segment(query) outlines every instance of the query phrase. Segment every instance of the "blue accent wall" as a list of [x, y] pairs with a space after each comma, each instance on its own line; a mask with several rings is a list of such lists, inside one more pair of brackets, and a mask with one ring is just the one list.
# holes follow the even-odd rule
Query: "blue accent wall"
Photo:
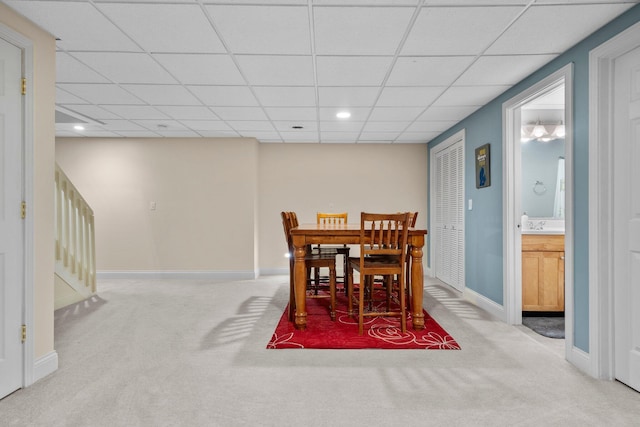
[[[502, 150], [502, 104], [569, 63], [574, 63], [573, 71], [574, 167], [574, 201], [574, 345], [584, 351], [589, 353], [589, 284], [588, 265], [589, 259], [588, 246], [589, 242], [588, 213], [588, 165], [589, 99], [588, 64], [590, 51], [640, 20], [640, 5], [637, 5], [605, 26], [501, 95], [486, 106], [469, 116], [429, 143], [429, 150], [460, 130], [465, 129], [465, 201], [473, 198], [473, 211], [466, 211], [465, 226], [465, 283], [467, 287], [503, 306], [503, 245]], [[491, 187], [476, 190], [474, 154], [476, 148], [487, 143], [491, 143]]]

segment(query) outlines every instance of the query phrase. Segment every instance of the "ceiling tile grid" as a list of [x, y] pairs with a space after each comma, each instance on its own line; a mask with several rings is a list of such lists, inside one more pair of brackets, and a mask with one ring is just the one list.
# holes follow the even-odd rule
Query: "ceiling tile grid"
[[[640, 1], [617, 0], [285, 0], [3, 0], [9, 6], [57, 37], [56, 105], [65, 122], [56, 123], [56, 135], [110, 137], [253, 137], [264, 143], [426, 143]], [[349, 111], [350, 118], [337, 118], [337, 112]]]

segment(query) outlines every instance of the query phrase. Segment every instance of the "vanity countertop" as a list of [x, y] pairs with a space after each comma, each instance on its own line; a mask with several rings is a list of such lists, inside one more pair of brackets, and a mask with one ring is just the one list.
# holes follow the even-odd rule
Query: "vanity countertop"
[[527, 230], [522, 230], [522, 234], [526, 234], [545, 235], [564, 235], [565, 233], [564, 229], [546, 229], [538, 230], [531, 229]]

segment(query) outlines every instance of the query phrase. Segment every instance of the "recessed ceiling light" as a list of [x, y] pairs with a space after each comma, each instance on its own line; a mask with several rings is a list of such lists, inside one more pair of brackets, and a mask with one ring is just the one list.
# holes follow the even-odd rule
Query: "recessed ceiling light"
[[76, 130], [85, 130], [84, 126], [80, 125], [75, 125], [74, 128]]
[[351, 115], [351, 113], [347, 111], [340, 111], [342, 112], [338, 112], [336, 115], [337, 118], [345, 119], [350, 117]]

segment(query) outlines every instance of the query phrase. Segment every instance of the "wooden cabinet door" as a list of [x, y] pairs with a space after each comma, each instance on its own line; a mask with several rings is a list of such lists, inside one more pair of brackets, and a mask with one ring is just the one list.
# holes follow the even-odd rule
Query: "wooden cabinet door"
[[523, 285], [522, 294], [523, 299], [522, 306], [523, 311], [564, 311], [564, 252], [530, 251], [526, 251], [522, 253], [522, 281]]

